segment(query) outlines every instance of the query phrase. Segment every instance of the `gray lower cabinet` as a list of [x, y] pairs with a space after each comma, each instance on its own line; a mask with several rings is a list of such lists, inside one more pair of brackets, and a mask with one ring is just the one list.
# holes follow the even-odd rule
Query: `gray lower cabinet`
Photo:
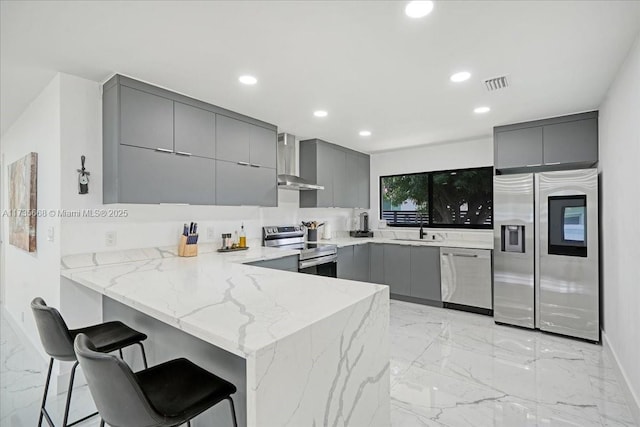
[[295, 272], [298, 272], [298, 257], [299, 256], [295, 255], [285, 257], [271, 260], [267, 260], [259, 261], [248, 263], [250, 265], [273, 269]]
[[384, 283], [390, 287], [390, 293], [405, 296], [410, 296], [411, 280], [411, 247], [407, 246], [391, 244], [384, 244]]
[[150, 204], [165, 203], [181, 203], [211, 205], [215, 203], [215, 161], [211, 159], [184, 156], [143, 148], [126, 146], [122, 145], [119, 150], [118, 156], [119, 174], [118, 187], [120, 203], [146, 203]]
[[275, 169], [260, 167], [254, 167], [233, 162], [229, 162], [218, 160], [216, 162], [216, 204], [230, 206], [248, 205], [253, 206], [277, 206], [277, 177]]
[[544, 164], [595, 162], [598, 160], [598, 126], [597, 119], [591, 119], [574, 121], [549, 125], [543, 127], [544, 152]]
[[169, 99], [125, 86], [120, 86], [120, 143], [133, 146], [155, 149], [159, 148], [173, 151], [174, 146], [173, 137], [173, 101]]
[[369, 281], [373, 283], [381, 284], [385, 284], [384, 251], [384, 245], [382, 244], [373, 243], [368, 245], [370, 253], [370, 274]]
[[410, 296], [423, 299], [440, 302], [442, 300], [441, 295], [440, 264], [440, 247], [430, 247], [412, 246], [410, 250], [411, 261], [410, 276]]
[[211, 158], [215, 158], [216, 139], [216, 115], [209, 111], [178, 102], [174, 102], [174, 121], [174, 150], [177, 154], [197, 156]]
[[370, 244], [364, 244], [360, 245], [353, 245], [354, 256], [353, 256], [355, 268], [354, 275], [354, 280], [368, 282], [370, 279]]
[[361, 245], [354, 245], [341, 248], [338, 248], [337, 275], [338, 278], [352, 280], [367, 282], [369, 281], [370, 273], [370, 251], [369, 244], [365, 244]]

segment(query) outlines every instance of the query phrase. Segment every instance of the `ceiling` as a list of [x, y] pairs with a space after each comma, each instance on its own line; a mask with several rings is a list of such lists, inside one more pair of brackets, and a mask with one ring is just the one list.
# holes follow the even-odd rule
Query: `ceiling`
[[[138, 78], [277, 125], [280, 129], [302, 137], [317, 137], [366, 152], [489, 136], [494, 125], [597, 109], [640, 29], [640, 1], [510, 1], [440, 1], [428, 17], [413, 20], [404, 14], [405, 1], [330, 1], [104, 2], [90, 1], [48, 2], [1, 1], [0, 52], [1, 130], [3, 134], [58, 70], [102, 83], [115, 72]], [[506, 90], [488, 93], [481, 80], [508, 73], [512, 85]], [[462, 69], [473, 73], [470, 80], [457, 84], [448, 81], [451, 74]], [[242, 74], [253, 74], [260, 80], [256, 86], [242, 86], [237, 79]], [[481, 116], [471, 111], [479, 105], [489, 105], [492, 111]], [[329, 111], [325, 119], [312, 116], [317, 108]], [[374, 134], [365, 138], [357, 134], [365, 128]]]

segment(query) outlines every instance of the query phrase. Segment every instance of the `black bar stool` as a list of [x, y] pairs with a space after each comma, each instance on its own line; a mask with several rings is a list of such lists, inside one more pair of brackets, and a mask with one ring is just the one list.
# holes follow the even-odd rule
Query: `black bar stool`
[[172, 360], [135, 373], [131, 370], [129, 366], [116, 356], [99, 352], [87, 336], [82, 333], [75, 338], [74, 345], [77, 358], [82, 368], [95, 403], [102, 418], [101, 427], [105, 422], [114, 427], [171, 427], [186, 423], [190, 426], [190, 420], [223, 400], [229, 400], [233, 425], [237, 427], [237, 423], [234, 405], [231, 395], [236, 392], [236, 387], [225, 380], [203, 369], [184, 358]]
[[77, 335], [82, 334], [91, 337], [98, 351], [107, 352], [118, 350], [122, 358], [122, 348], [136, 344], [140, 346], [145, 367], [147, 367], [146, 355], [142, 343], [148, 336], [130, 328], [121, 322], [109, 322], [70, 331], [57, 309], [47, 306], [42, 298], [37, 297], [31, 303], [32, 309], [41, 341], [46, 353], [51, 357], [39, 416], [38, 427], [42, 425], [43, 416], [51, 427], [55, 427], [45, 407], [54, 360], [65, 361], [75, 361], [71, 371], [62, 427], [72, 426], [96, 415], [97, 412], [87, 416], [70, 424], [67, 424], [75, 374], [78, 363], [74, 350], [73, 341]]

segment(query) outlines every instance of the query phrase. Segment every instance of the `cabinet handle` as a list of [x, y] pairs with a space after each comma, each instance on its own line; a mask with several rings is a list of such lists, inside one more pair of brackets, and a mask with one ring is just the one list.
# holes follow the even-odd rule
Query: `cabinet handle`
[[243, 166], [249, 166], [250, 164], [246, 162], [242, 162], [238, 161], [237, 164]]
[[525, 167], [538, 167], [543, 165], [541, 164], [527, 164], [529, 165], [525, 165]]
[[192, 156], [192, 153], [186, 152], [177, 151], [175, 152], [177, 155], [186, 156]]
[[259, 168], [262, 166], [259, 164], [250, 164], [251, 167]]
[[173, 151], [169, 149], [160, 148], [156, 148], [155, 151], [167, 153], [173, 153]]
[[549, 163], [545, 163], [545, 165], [558, 165], [562, 163], [560, 162], [553, 162]]
[[449, 255], [460, 257], [465, 257], [476, 258], [479, 256], [476, 254], [471, 254], [453, 253], [443, 253], [442, 255], [448, 256]]

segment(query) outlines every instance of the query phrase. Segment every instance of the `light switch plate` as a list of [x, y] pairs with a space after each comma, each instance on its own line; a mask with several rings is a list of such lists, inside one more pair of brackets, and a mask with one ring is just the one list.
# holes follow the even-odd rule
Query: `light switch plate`
[[49, 242], [53, 242], [55, 237], [55, 229], [53, 226], [49, 226], [47, 229], [47, 239]]

